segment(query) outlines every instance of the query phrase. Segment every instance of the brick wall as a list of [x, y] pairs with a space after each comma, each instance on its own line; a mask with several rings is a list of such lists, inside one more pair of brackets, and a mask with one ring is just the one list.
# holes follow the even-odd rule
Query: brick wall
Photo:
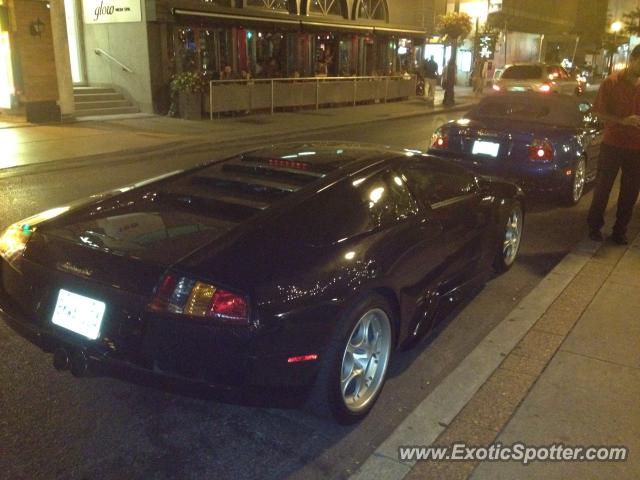
[[[17, 82], [16, 87], [22, 91], [21, 100], [26, 103], [45, 101], [56, 101], [58, 97], [58, 91], [50, 14], [47, 3], [41, 0], [9, 0], [8, 4], [12, 22], [11, 40], [12, 48], [17, 64]], [[31, 23], [39, 19], [43, 22], [44, 26], [41, 36], [33, 36], [30, 32]]]

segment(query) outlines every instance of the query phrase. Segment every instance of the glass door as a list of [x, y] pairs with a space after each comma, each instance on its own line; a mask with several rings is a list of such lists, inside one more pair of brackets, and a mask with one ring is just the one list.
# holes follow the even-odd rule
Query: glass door
[[79, 14], [77, 0], [64, 0], [66, 22], [72, 78], [73, 84], [82, 84], [86, 83], [84, 71], [84, 59], [81, 38], [81, 34], [79, 18]]

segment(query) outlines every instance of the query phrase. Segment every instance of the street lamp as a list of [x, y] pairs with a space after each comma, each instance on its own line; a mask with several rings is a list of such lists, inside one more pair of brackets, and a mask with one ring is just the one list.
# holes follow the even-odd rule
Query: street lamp
[[623, 25], [621, 21], [615, 21], [611, 24], [610, 28], [611, 30], [614, 34], [614, 47], [615, 49], [611, 56], [611, 63], [609, 72], [610, 74], [613, 69], [614, 56], [617, 52], [618, 47], [617, 44], [617, 38], [618, 32], [622, 31]]

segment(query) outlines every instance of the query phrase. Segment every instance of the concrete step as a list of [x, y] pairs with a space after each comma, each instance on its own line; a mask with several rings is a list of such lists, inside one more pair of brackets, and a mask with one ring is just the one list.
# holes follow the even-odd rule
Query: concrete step
[[123, 99], [122, 95], [118, 93], [96, 93], [98, 94], [90, 93], [81, 93], [79, 94], [74, 94], [74, 99], [77, 105], [79, 103], [98, 101], [119, 100]]
[[82, 87], [73, 87], [74, 94], [92, 94], [113, 93], [117, 93], [113, 88], [105, 87], [98, 87], [84, 86]]
[[92, 101], [76, 103], [76, 111], [80, 111], [100, 109], [108, 108], [125, 107], [131, 107], [132, 105], [125, 99], [122, 98], [117, 100], [96, 101]]
[[115, 115], [124, 114], [139, 113], [139, 109], [134, 106], [123, 106], [119, 107], [101, 108], [91, 109], [87, 109], [77, 110], [76, 117], [95, 116]]

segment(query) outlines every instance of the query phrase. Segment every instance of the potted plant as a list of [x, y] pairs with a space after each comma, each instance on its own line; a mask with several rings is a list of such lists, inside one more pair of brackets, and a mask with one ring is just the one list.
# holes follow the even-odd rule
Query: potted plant
[[170, 85], [171, 92], [173, 96], [177, 96], [179, 113], [182, 118], [190, 120], [199, 120], [202, 116], [202, 103], [203, 81], [202, 76], [196, 72], [182, 72], [173, 76]]

